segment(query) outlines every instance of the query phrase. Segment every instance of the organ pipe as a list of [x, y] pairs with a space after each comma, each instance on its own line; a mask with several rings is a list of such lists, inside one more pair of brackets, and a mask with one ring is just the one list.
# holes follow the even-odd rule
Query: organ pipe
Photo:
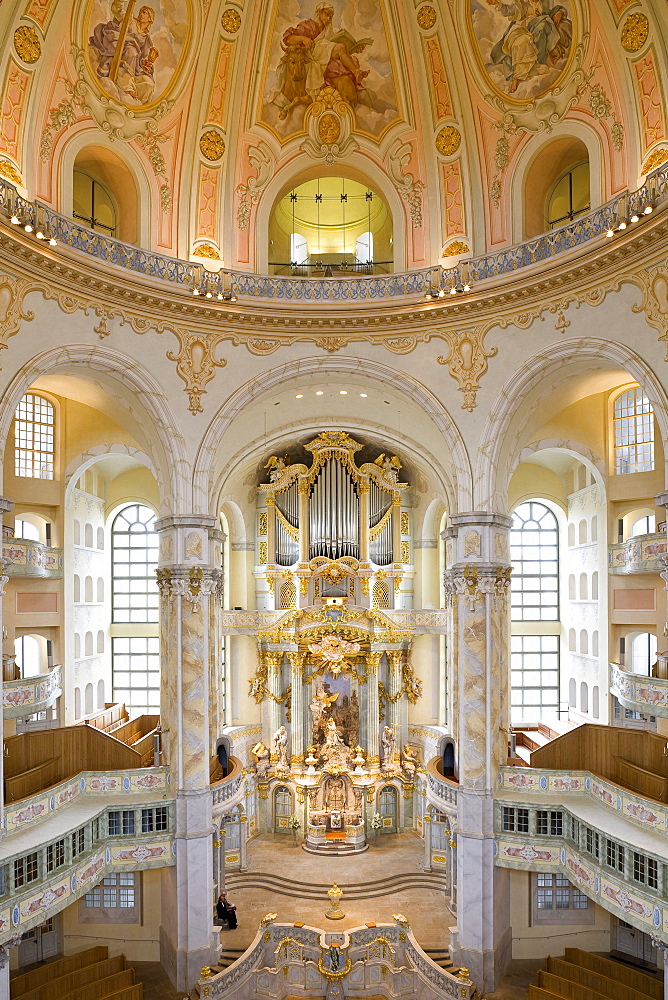
[[359, 499], [352, 477], [338, 460], [330, 458], [324, 464], [314, 483], [309, 503], [310, 549], [310, 558], [323, 556], [334, 560], [346, 556], [358, 558], [359, 548]]
[[299, 500], [297, 483], [293, 483], [289, 488], [276, 496], [276, 525], [275, 530], [276, 564], [284, 566], [290, 566], [296, 563], [299, 557]]

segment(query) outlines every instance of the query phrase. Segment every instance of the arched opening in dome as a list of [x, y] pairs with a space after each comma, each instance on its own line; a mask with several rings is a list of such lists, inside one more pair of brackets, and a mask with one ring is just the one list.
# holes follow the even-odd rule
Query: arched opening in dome
[[72, 180], [72, 214], [76, 220], [102, 234], [114, 237], [128, 243], [136, 243], [138, 238], [138, 195], [134, 178], [128, 166], [118, 157], [107, 149], [91, 146], [80, 151], [75, 159]]
[[392, 216], [383, 198], [367, 184], [339, 176], [315, 178], [293, 186], [278, 199], [271, 214], [268, 236], [269, 273], [303, 276], [390, 273], [394, 270]]
[[581, 139], [571, 136], [563, 136], [544, 146], [532, 162], [524, 177], [524, 238], [531, 238], [570, 222], [590, 208], [590, 182], [589, 153], [586, 145]]

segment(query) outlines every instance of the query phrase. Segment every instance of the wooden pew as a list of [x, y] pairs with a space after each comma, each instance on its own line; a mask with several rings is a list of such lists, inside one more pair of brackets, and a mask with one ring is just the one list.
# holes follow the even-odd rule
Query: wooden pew
[[652, 1000], [663, 1000], [664, 993], [662, 983], [639, 970], [633, 969], [617, 961], [575, 948], [566, 948], [564, 960], [612, 979], [641, 993]]
[[612, 1000], [646, 1000], [646, 993], [632, 988], [620, 982], [617, 977], [613, 978], [557, 958], [549, 958], [547, 962], [547, 972], [563, 979], [578, 983], [583, 986], [596, 991]]
[[92, 963], [85, 966], [44, 982], [34, 989], [21, 995], [22, 1000], [61, 1000], [61, 998], [69, 998], [74, 991], [95, 982], [126, 970], [126, 963], [125, 956], [119, 955], [96, 963]]
[[100, 962], [108, 958], [108, 946], [96, 946], [73, 955], [44, 964], [38, 968], [11, 978], [11, 995], [13, 1000], [49, 981], [91, 964]]

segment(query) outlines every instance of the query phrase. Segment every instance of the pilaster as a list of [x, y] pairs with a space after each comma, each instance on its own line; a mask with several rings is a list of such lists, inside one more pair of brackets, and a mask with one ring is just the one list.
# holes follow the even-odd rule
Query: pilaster
[[[0, 754], [0, 839], [5, 835], [4, 812], [4, 758]], [[3, 633], [3, 609], [5, 593], [4, 588], [10, 578], [4, 572], [4, 563], [0, 562], [0, 606], [0, 637]], [[7, 498], [0, 495], [0, 528], [2, 521], [2, 515], [12, 510], [14, 503]], [[4, 730], [2, 714], [0, 711], [0, 745], [3, 745]], [[9, 966], [7, 965], [5, 978], [4, 966], [0, 965], [2, 972], [0, 979], [3, 983], [6, 977], [8, 985]], [[2, 644], [0, 640], [0, 652], [2, 652]]]
[[302, 679], [302, 669], [305, 653], [289, 652], [287, 656], [291, 666], [291, 765], [303, 765], [304, 757], [304, 687]]
[[445, 586], [451, 611], [450, 660], [458, 691], [455, 720], [459, 770], [458, 815], [456, 837], [457, 881], [460, 888], [456, 930], [453, 935], [454, 962], [469, 969], [474, 982], [481, 991], [493, 991], [500, 980], [510, 957], [512, 937], [510, 925], [508, 876], [494, 866], [493, 798], [500, 766], [506, 762], [508, 733], [509, 617], [507, 596], [511, 579], [507, 545], [511, 518], [488, 512], [473, 512], [452, 516], [448, 542], [448, 569], [445, 575]]
[[378, 668], [382, 655], [382, 651], [373, 650], [368, 654], [367, 661], [368, 709], [367, 718], [367, 763], [370, 768], [376, 768], [380, 766], [380, 723], [378, 675]]

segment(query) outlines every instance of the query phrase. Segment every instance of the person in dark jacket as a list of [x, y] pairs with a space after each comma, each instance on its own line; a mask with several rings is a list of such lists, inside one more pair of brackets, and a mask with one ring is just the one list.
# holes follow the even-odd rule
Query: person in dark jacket
[[216, 907], [218, 920], [224, 922], [228, 922], [228, 929], [237, 929], [236, 906], [227, 900], [227, 894], [224, 890], [219, 896]]

